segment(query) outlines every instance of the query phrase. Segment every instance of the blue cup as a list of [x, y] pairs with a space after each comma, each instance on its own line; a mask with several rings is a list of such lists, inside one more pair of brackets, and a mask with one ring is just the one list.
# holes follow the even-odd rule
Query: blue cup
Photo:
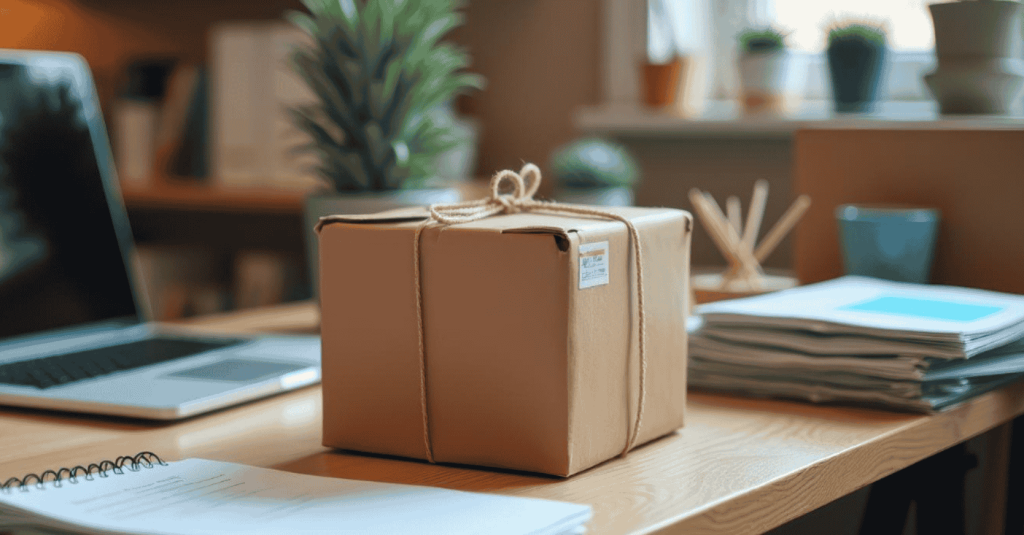
[[937, 209], [860, 205], [840, 205], [836, 210], [845, 274], [867, 276], [896, 281], [919, 283], [928, 283], [940, 217]]

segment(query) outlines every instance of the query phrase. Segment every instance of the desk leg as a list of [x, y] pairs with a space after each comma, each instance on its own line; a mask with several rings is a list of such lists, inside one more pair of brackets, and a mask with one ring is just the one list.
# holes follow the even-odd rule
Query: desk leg
[[863, 535], [899, 535], [903, 533], [912, 499], [912, 482], [910, 476], [905, 469], [873, 483], [870, 490], [859, 533]]
[[1019, 417], [1014, 420], [1010, 448], [1010, 457], [1008, 471], [1008, 487], [1006, 499], [1007, 506], [1005, 516], [1005, 534], [1019, 534], [1024, 533], [1024, 507], [1020, 506], [1024, 503], [1024, 417]]
[[918, 534], [931, 535], [965, 534], [964, 476], [977, 462], [973, 455], [968, 455], [965, 444], [961, 443], [876, 482], [872, 485], [860, 530], [861, 535], [898, 535], [903, 532], [912, 500], [916, 505], [916, 526]]
[[988, 434], [985, 459], [986, 464], [983, 476], [981, 509], [982, 513], [980, 534], [985, 535], [1003, 535], [1007, 510], [1007, 493], [1009, 480], [1011, 441], [1014, 425], [1012, 421], [991, 430]]

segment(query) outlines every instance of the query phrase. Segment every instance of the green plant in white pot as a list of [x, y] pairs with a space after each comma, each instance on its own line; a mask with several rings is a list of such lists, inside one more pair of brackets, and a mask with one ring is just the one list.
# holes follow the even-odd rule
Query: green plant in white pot
[[306, 224], [313, 282], [318, 285], [316, 237], [312, 230], [320, 216], [338, 213], [370, 213], [403, 206], [458, 201], [458, 190], [431, 188], [440, 178], [436, 171], [439, 158], [466, 141], [444, 116], [446, 106], [460, 93], [483, 86], [482, 77], [464, 71], [470, 61], [467, 52], [442, 38], [464, 21], [460, 0], [302, 0], [309, 13], [290, 11], [287, 18], [312, 38], [312, 46], [299, 47], [292, 53], [292, 66], [316, 96], [316, 102], [291, 109], [294, 122], [311, 140], [298, 150], [311, 151], [318, 156], [317, 171], [331, 191], [311, 195], [306, 202]]
[[638, 165], [623, 146], [598, 138], [585, 138], [570, 143], [556, 150], [552, 158], [550, 167], [556, 183], [554, 197], [557, 201], [578, 204], [614, 206], [627, 206], [633, 203], [633, 188], [639, 178]]
[[797, 77], [795, 57], [787, 50], [784, 33], [772, 27], [748, 29], [740, 34], [738, 65], [742, 109], [747, 113], [780, 112], [786, 108], [787, 100], [796, 92], [796, 88], [804, 79]]

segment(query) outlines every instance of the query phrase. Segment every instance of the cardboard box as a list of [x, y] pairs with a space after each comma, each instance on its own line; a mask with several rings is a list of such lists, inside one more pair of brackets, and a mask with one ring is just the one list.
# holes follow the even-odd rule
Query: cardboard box
[[[639, 380], [637, 291], [632, 249], [626, 225], [618, 220], [520, 212], [458, 225], [426, 227], [420, 238], [427, 409], [430, 441], [436, 462], [472, 464], [568, 476], [621, 454], [637, 415]], [[407, 210], [367, 216], [331, 216], [320, 227], [324, 445], [338, 448], [426, 459], [421, 394], [413, 237], [426, 212]], [[686, 321], [692, 217], [679, 209], [630, 208], [608, 209], [629, 218], [641, 235], [647, 337], [645, 406], [637, 446], [683, 426], [686, 384]]]

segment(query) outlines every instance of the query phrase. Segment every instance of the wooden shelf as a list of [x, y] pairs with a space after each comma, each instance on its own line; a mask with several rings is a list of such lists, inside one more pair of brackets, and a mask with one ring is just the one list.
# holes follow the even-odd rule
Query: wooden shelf
[[791, 138], [796, 130], [807, 129], [957, 130], [997, 131], [1001, 130], [1024, 131], [1024, 117], [1018, 115], [998, 116], [982, 115], [942, 116], [933, 101], [889, 101], [879, 103], [877, 111], [860, 114], [838, 114], [833, 112], [831, 101], [805, 101], [795, 110], [779, 115], [744, 115], [734, 101], [708, 101], [698, 115], [688, 116], [673, 112], [660, 112], [634, 106], [599, 106], [580, 109], [575, 116], [577, 128], [585, 132], [620, 136], [706, 138]]
[[[263, 214], [302, 214], [305, 198], [308, 192], [297, 190], [287, 190], [268, 188], [258, 188], [228, 187], [169, 179], [162, 179], [146, 185], [121, 184], [122, 197], [129, 210], [162, 210], [190, 212], [240, 213]], [[475, 199], [489, 195], [488, 182], [481, 180], [468, 180], [454, 184], [464, 199]]]
[[280, 190], [268, 188], [229, 188], [205, 184], [162, 182], [154, 185], [138, 186], [130, 184], [121, 184], [122, 193], [126, 206], [132, 209], [245, 213], [302, 214], [305, 192], [290, 190]]

